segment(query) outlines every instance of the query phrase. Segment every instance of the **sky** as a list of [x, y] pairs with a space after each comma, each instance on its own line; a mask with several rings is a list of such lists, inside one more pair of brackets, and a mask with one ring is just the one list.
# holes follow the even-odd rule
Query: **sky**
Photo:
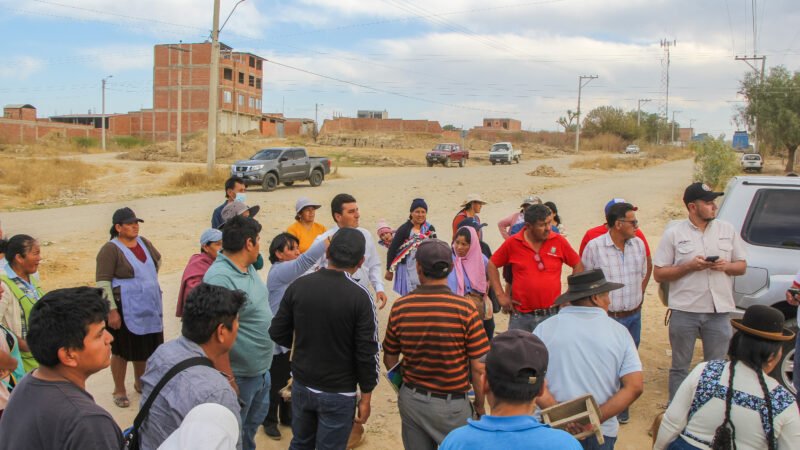
[[[663, 39], [671, 42], [669, 113], [682, 126], [692, 125], [696, 132], [731, 136], [736, 128], [732, 118], [743, 99], [738, 93], [741, 78], [752, 69], [735, 56], [765, 55], [768, 68], [779, 64], [800, 71], [800, 10], [796, 0], [503, 0], [293, 0], [221, 0], [221, 23], [230, 14], [219, 40], [239, 51], [251, 52], [265, 58], [263, 112], [283, 112], [286, 116], [314, 118], [316, 104], [320, 121], [335, 116], [354, 117], [359, 109], [387, 110], [390, 118], [427, 119], [466, 128], [480, 125], [484, 117], [511, 117], [521, 120], [525, 130], [559, 130], [556, 120], [577, 107], [579, 75], [598, 75], [582, 89], [581, 110], [584, 115], [595, 107], [608, 105], [634, 111], [641, 99], [644, 112], [663, 112]], [[4, 30], [5, 63], [0, 69], [0, 104], [29, 103], [37, 107], [39, 117], [101, 110], [101, 80], [107, 76], [106, 112], [122, 113], [152, 106], [153, 45], [167, 43], [202, 42], [210, 38], [213, 0], [0, 0], [0, 26]]]

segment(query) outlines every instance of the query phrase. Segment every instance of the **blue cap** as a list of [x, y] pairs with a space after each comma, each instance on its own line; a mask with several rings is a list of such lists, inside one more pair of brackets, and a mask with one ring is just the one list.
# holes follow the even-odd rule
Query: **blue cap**
[[621, 203], [626, 203], [625, 199], [619, 198], [615, 198], [606, 203], [604, 211], [607, 216], [608, 214], [610, 209], [613, 205]]
[[214, 228], [208, 228], [201, 234], [200, 241], [200, 246], [204, 245], [222, 240], [222, 231]]

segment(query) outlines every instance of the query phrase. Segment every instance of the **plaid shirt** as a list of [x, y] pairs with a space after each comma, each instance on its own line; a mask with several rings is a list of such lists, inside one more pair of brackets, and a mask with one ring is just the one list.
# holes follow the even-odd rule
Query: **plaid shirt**
[[611, 304], [608, 311], [616, 312], [629, 311], [638, 307], [642, 302], [643, 298], [642, 285], [646, 272], [646, 253], [643, 241], [637, 237], [627, 240], [624, 246], [624, 252], [619, 250], [612, 241], [610, 234], [607, 233], [588, 242], [582, 257], [582, 262], [586, 270], [595, 269], [602, 269], [608, 281], [625, 284], [623, 288], [610, 292]]

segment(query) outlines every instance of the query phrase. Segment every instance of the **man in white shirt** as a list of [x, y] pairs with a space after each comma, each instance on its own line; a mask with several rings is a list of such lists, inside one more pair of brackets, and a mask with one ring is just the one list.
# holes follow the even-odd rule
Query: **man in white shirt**
[[732, 287], [732, 277], [744, 274], [747, 267], [745, 249], [740, 237], [732, 225], [716, 219], [718, 208], [715, 201], [723, 192], [714, 192], [704, 183], [693, 183], [686, 188], [683, 199], [688, 211], [688, 219], [666, 229], [653, 259], [655, 281], [669, 283], [669, 335], [672, 352], [672, 362], [669, 375], [669, 397], [671, 401], [681, 383], [687, 376], [697, 338], [703, 342], [704, 361], [724, 359], [732, 333], [732, 328], [729, 321], [729, 313], [735, 310]]
[[[359, 226], [360, 212], [355, 198], [348, 194], [343, 193], [335, 196], [331, 202], [331, 211], [335, 225], [317, 237], [314, 242], [322, 240], [334, 235], [341, 228], [356, 228], [363, 234], [366, 240], [365, 261], [352, 276], [364, 287], [368, 289], [372, 284], [379, 309], [383, 308], [386, 304], [387, 300], [383, 283], [382, 265], [376, 249], [374, 240], [369, 231]], [[327, 267], [327, 260], [324, 255], [310, 271], [323, 267]]]

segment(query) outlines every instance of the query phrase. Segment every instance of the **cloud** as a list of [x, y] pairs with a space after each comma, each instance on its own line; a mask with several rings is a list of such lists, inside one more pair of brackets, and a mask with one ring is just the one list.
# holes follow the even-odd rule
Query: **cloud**
[[28, 56], [13, 56], [4, 65], [0, 66], [0, 79], [5, 79], [9, 80], [22, 81], [27, 79], [40, 71], [44, 66], [44, 62], [40, 59]]
[[84, 57], [87, 65], [98, 68], [105, 72], [113, 74], [131, 70], [151, 69], [153, 66], [153, 46], [123, 45], [108, 45], [105, 46], [78, 50], [78, 54]]

